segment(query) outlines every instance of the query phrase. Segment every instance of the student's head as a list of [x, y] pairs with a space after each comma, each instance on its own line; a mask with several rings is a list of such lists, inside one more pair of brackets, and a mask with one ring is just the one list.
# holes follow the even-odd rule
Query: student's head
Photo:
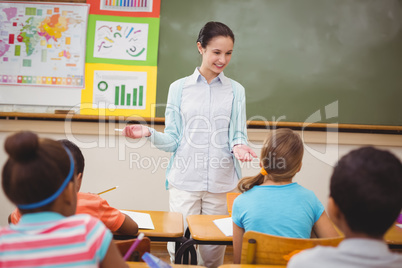
[[43, 139], [38, 137], [35, 133], [29, 132], [18, 132], [6, 138], [4, 149], [9, 156], [3, 168], [2, 175], [2, 187], [8, 199], [18, 207], [22, 214], [43, 211], [55, 211], [67, 216], [74, 215], [76, 207], [76, 194], [75, 190], [74, 161], [72, 156], [59, 142], [49, 139]]
[[81, 186], [82, 182], [83, 173], [85, 165], [85, 160], [83, 155], [80, 149], [77, 145], [70, 141], [66, 139], [61, 139], [63, 140], [58, 140], [64, 147], [69, 149], [73, 156], [75, 161], [76, 169], [76, 178], [77, 176], [76, 184], [76, 188], [77, 192], [79, 191]]
[[401, 161], [390, 152], [370, 147], [364, 147], [353, 151], [341, 158], [334, 169], [331, 179], [330, 186], [330, 197], [328, 205], [328, 211], [330, 216], [336, 225], [342, 230], [342, 225], [346, 225], [349, 230], [356, 234], [361, 234], [381, 238], [383, 235], [396, 219], [400, 212], [402, 207], [402, 166]]
[[234, 44], [234, 35], [230, 28], [224, 24], [220, 22], [215, 22], [211, 21], [211, 22], [206, 23], [200, 31], [197, 40], [197, 47], [199, 52], [202, 56], [202, 63], [200, 71], [203, 75], [208, 75], [213, 74], [217, 75], [222, 72], [229, 63], [230, 62]]
[[267, 173], [265, 176], [260, 173], [253, 177], [248, 177], [241, 179], [238, 185], [238, 189], [243, 192], [251, 189], [253, 186], [263, 184], [267, 179], [277, 183], [284, 182], [290, 182], [295, 175], [301, 168], [304, 150], [303, 143], [299, 135], [290, 129], [280, 128], [281, 129], [271, 130], [268, 135], [261, 150], [260, 165]]

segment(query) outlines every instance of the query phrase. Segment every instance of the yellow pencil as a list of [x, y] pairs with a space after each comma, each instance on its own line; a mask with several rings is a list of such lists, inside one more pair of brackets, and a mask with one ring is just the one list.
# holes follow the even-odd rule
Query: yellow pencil
[[119, 186], [114, 186], [116, 187], [113, 187], [104, 191], [97, 193], [97, 195], [100, 195], [113, 190], [117, 188]]

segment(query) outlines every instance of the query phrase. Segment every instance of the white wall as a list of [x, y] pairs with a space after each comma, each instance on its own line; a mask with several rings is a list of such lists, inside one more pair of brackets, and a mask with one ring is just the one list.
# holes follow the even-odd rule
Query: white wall
[[[0, 166], [2, 167], [7, 157], [3, 148], [6, 137], [13, 132], [24, 129], [38, 132], [40, 136], [56, 139], [68, 138], [81, 147], [86, 161], [83, 184], [80, 191], [96, 193], [114, 186], [119, 185], [118, 189], [101, 195], [113, 206], [123, 209], [154, 210], [168, 211], [168, 193], [165, 189], [165, 170], [170, 154], [156, 149], [147, 140], [129, 140], [115, 134], [114, 128], [123, 126], [114, 123], [104, 124], [76, 122], [71, 124], [62, 122], [19, 120], [0, 120]], [[389, 149], [402, 159], [402, 136], [394, 135], [334, 133], [328, 135], [324, 132], [303, 132], [306, 148], [301, 172], [296, 175], [295, 180], [305, 187], [314, 191], [322, 203], [326, 206], [328, 194], [329, 180], [332, 169], [332, 165], [336, 163], [337, 159], [351, 150], [366, 144], [373, 144], [385, 149]], [[0, 226], [7, 224], [7, 217], [14, 208], [1, 190], [0, 195]], [[250, 141], [257, 154], [260, 154], [260, 147], [267, 131], [249, 129], [249, 135]], [[259, 172], [258, 160], [242, 165], [243, 175], [254, 175]], [[163, 131], [163, 126], [157, 128]]]

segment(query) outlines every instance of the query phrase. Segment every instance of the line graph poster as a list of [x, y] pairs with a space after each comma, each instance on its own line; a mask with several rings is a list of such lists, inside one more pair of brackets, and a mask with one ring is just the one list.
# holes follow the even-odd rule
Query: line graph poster
[[155, 109], [154, 105], [156, 100], [156, 84], [157, 66], [134, 66], [120, 65], [100, 64], [86, 63], [86, 86], [81, 95], [81, 107], [80, 114], [90, 115], [119, 116], [148, 117], [155, 117]]
[[150, 66], [156, 66], [157, 62], [159, 31], [160, 18], [154, 18], [118, 17], [112, 16], [94, 15], [90, 15], [88, 24], [87, 53], [87, 57], [86, 62], [91, 63], [105, 63], [125, 65]]
[[0, 52], [0, 84], [17, 85], [33, 85], [63, 87], [83, 87], [84, 79], [86, 34], [89, 6], [85, 4], [67, 4], [20, 2], [0, 2], [0, 23], [1, 27]]

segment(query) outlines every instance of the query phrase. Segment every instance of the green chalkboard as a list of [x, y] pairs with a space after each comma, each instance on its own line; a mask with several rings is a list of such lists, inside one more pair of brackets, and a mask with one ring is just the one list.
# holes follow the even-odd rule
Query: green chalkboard
[[236, 39], [232, 60], [225, 70], [225, 75], [239, 82], [246, 88], [247, 108], [247, 119], [252, 120], [264, 120], [286, 122], [308, 122], [402, 126], [402, 0], [396, 0], [244, 0], [163, 0], [161, 4], [157, 91], [157, 117], [164, 117], [164, 113], [169, 85], [177, 79], [191, 74], [202, 61], [196, 49], [196, 41], [199, 30], [208, 21], [212, 20], [224, 22], [233, 30]]

